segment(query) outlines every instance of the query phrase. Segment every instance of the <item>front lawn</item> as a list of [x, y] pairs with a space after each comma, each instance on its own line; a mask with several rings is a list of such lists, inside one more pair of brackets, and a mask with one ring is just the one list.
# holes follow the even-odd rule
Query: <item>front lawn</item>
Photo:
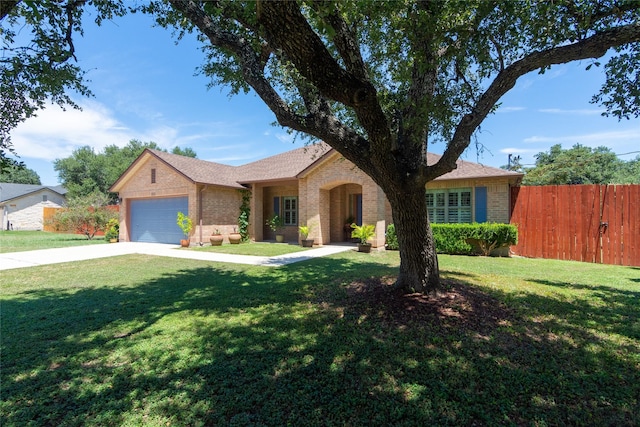
[[38, 231], [6, 231], [0, 231], [0, 253], [14, 252], [36, 250], [41, 249], [58, 248], [91, 244], [106, 244], [104, 236], [95, 236], [93, 240], [89, 240], [83, 235], [77, 234], [57, 233]]
[[278, 268], [252, 267], [139, 255], [5, 271], [0, 292], [2, 308], [1, 339], [2, 360], [0, 418], [2, 426], [45, 425], [83, 426], [330, 425], [602, 425], [631, 426], [640, 424], [640, 269], [543, 260], [484, 258], [440, 256], [440, 264], [447, 292], [431, 299], [418, 295], [398, 296], [388, 288], [397, 269], [397, 252], [383, 252], [367, 255], [352, 251]]
[[267, 256], [269, 257], [304, 251], [309, 249], [296, 244], [261, 242], [246, 242], [239, 244], [228, 244], [226, 243], [220, 246], [216, 246], [206, 245], [201, 247], [197, 246], [191, 246], [188, 250], [223, 253], [239, 255], [244, 255]]

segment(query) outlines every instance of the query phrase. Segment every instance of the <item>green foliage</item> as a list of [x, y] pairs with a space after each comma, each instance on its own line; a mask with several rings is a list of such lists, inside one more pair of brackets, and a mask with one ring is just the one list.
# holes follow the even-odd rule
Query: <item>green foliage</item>
[[386, 234], [386, 249], [391, 250], [397, 250], [399, 249], [399, 245], [396, 232], [395, 229], [395, 225], [390, 223], [387, 227]]
[[[479, 251], [485, 256], [490, 254], [493, 250], [506, 246], [512, 245], [517, 243], [517, 229], [514, 225], [494, 223], [477, 223], [473, 224], [431, 224], [433, 234], [437, 253], [442, 254], [472, 255]], [[390, 224], [387, 228], [386, 235], [386, 248], [390, 250], [398, 250], [399, 246], [394, 224]]]
[[118, 218], [118, 213], [108, 207], [109, 200], [107, 196], [101, 193], [95, 192], [88, 195], [69, 198], [67, 207], [56, 212], [50, 221], [58, 231], [77, 232], [84, 234], [90, 241], [98, 231], [105, 231], [110, 220]]
[[483, 255], [487, 256], [495, 249], [516, 244], [517, 242], [517, 227], [511, 224], [489, 223], [476, 223], [472, 224], [431, 224], [433, 234], [436, 246], [436, 252], [444, 254], [461, 254], [470, 255], [475, 254], [478, 248]]
[[372, 238], [375, 234], [375, 225], [369, 224], [358, 225], [354, 223], [350, 226], [353, 230], [350, 237], [360, 240], [361, 245], [368, 244], [368, 240]]
[[299, 232], [303, 240], [307, 239], [308, 236], [310, 231], [310, 226], [306, 225], [302, 225], [300, 226], [299, 227]]
[[178, 146], [175, 146], [171, 151], [172, 154], [180, 155], [186, 157], [197, 158], [197, 154], [196, 153], [192, 148], [188, 147], [182, 148]]
[[181, 212], [177, 212], [177, 218], [176, 222], [182, 231], [186, 239], [187, 238], [188, 238], [193, 228], [193, 223], [192, 219], [188, 216]]
[[613, 183], [619, 184], [640, 184], [640, 155], [635, 158], [635, 159], [624, 162], [618, 169], [614, 175]]
[[549, 152], [541, 152], [536, 155], [536, 166], [527, 170], [522, 182], [523, 185], [551, 185], [574, 184], [603, 184], [640, 183], [640, 160], [626, 162], [620, 159], [607, 147], [590, 148], [576, 143], [571, 149], [563, 150], [559, 143], [550, 148]]
[[41, 185], [41, 181], [39, 175], [33, 170], [25, 167], [12, 160], [8, 162], [11, 164], [0, 172], [0, 182], [11, 183], [26, 184]]
[[266, 221], [266, 225], [273, 231], [276, 232], [280, 232], [284, 227], [284, 222], [283, 218], [276, 214], [274, 214]]
[[240, 213], [238, 219], [238, 232], [240, 233], [242, 242], [246, 242], [250, 240], [249, 229], [250, 208], [251, 196], [251, 190], [239, 190], [242, 197], [242, 200], [240, 208]]
[[119, 220], [116, 218], [110, 219], [106, 226], [105, 236], [105, 240], [109, 241], [112, 239], [118, 239], [119, 237]]

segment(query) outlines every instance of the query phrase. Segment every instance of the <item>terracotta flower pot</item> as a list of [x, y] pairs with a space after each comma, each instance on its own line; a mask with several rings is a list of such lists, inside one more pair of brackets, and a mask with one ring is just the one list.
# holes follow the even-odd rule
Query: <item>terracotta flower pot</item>
[[223, 236], [220, 234], [215, 234], [210, 236], [210, 241], [212, 246], [221, 246], [223, 241]]
[[372, 246], [372, 245], [367, 243], [367, 244], [358, 243], [358, 252], [369, 253], [370, 253]]
[[303, 239], [302, 241], [301, 239], [302, 247], [313, 247], [314, 239]]
[[190, 244], [190, 240], [188, 239], [181, 239], [180, 241], [181, 247], [189, 247]]
[[242, 237], [240, 233], [230, 233], [229, 236], [229, 240], [230, 244], [239, 244], [241, 241]]

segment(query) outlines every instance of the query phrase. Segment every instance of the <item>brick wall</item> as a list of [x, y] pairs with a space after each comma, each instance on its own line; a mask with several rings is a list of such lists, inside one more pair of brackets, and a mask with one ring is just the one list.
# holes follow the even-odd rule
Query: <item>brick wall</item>
[[[242, 199], [240, 192], [236, 189], [221, 187], [203, 186], [201, 184], [199, 194], [200, 206], [196, 217], [194, 232], [192, 239], [192, 243], [196, 243], [200, 241], [201, 234], [203, 243], [209, 242], [209, 236], [216, 230], [223, 234], [225, 242], [228, 242], [228, 234], [237, 230], [237, 225]], [[200, 217], [202, 218], [202, 233], [199, 226]]]
[[[472, 206], [475, 206], [475, 191], [473, 191], [475, 187], [487, 187], [487, 222], [509, 223], [510, 189], [508, 178], [494, 178], [486, 179], [450, 180], [438, 180], [429, 182], [426, 188], [434, 190], [441, 189], [466, 188], [472, 189]], [[471, 211], [474, 216], [473, 220], [475, 221], [475, 208]]]
[[[195, 224], [199, 223], [197, 200], [197, 189], [195, 185], [178, 172], [148, 153], [136, 166], [134, 171], [128, 175], [128, 179], [123, 185], [118, 195], [122, 199], [120, 211], [120, 241], [129, 241], [129, 232], [127, 225], [130, 216], [128, 203], [132, 199], [170, 197], [180, 197], [189, 196], [189, 210], [188, 215], [193, 219]], [[151, 169], [155, 169], [155, 183], [151, 182]]]
[[376, 225], [376, 237], [371, 241], [375, 247], [384, 245], [385, 219], [385, 196], [372, 179], [346, 159], [336, 153], [324, 160], [322, 164], [316, 167], [300, 180], [300, 187], [305, 189], [300, 193], [306, 195], [305, 199], [300, 202], [305, 205], [305, 217], [300, 220], [312, 226], [310, 237], [314, 239], [316, 244], [324, 244], [344, 241], [344, 234], [343, 229], [345, 221], [350, 212], [349, 199], [349, 194], [362, 194], [363, 202], [363, 223]]
[[[266, 221], [270, 219], [274, 213], [274, 197], [279, 197], [282, 204], [282, 197], [298, 197], [298, 207], [302, 206], [298, 189], [298, 181], [286, 181], [270, 183], [268, 187], [263, 187], [263, 194], [262, 192], [263, 201], [262, 208], [263, 212], [262, 231], [265, 240], [275, 240], [275, 233], [266, 225]], [[283, 232], [286, 242], [297, 242], [299, 233], [298, 230], [298, 225], [304, 222], [298, 209], [298, 224], [293, 226], [285, 226]], [[261, 227], [257, 223], [255, 227]], [[281, 213], [282, 215], [282, 206]]]

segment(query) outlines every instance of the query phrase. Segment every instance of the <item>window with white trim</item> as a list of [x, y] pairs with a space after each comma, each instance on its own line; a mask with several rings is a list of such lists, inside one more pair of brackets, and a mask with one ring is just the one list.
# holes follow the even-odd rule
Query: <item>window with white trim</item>
[[433, 190], [427, 190], [426, 195], [426, 201], [430, 222], [435, 223], [471, 223], [472, 219], [471, 202], [471, 188], [463, 188], [461, 189]]
[[285, 226], [297, 225], [298, 221], [298, 203], [297, 197], [283, 197], [282, 200], [283, 206], [282, 213], [283, 221]]

